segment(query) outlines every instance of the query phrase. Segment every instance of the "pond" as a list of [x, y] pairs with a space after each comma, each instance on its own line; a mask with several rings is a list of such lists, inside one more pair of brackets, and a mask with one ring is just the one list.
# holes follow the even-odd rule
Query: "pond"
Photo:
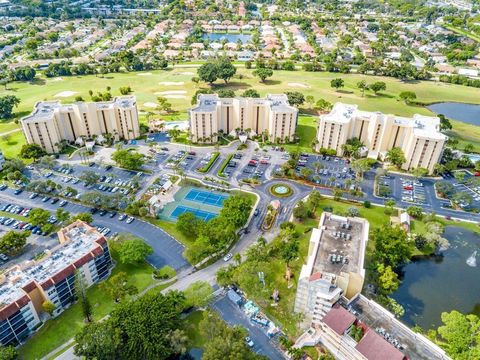
[[442, 114], [451, 119], [475, 125], [480, 125], [480, 105], [475, 104], [471, 104], [451, 102], [441, 102], [443, 103], [438, 103], [427, 106], [428, 109], [437, 114]]
[[221, 42], [224, 38], [227, 42], [231, 42], [235, 43], [239, 40], [244, 44], [249, 42], [251, 37], [251, 35], [245, 34], [240, 34], [234, 33], [236, 34], [224, 33], [204, 33], [202, 36], [203, 39], [208, 39], [209, 41], [216, 42]]
[[445, 311], [457, 310], [463, 313], [473, 313], [480, 314], [480, 256], [480, 235], [459, 227], [448, 226], [443, 236], [450, 241], [450, 248], [445, 252], [443, 257], [436, 257], [424, 258], [413, 261], [404, 267], [404, 278], [398, 290], [391, 296], [405, 307], [405, 314], [402, 320], [412, 326], [417, 324], [426, 329], [435, 328], [441, 325], [441, 313]]

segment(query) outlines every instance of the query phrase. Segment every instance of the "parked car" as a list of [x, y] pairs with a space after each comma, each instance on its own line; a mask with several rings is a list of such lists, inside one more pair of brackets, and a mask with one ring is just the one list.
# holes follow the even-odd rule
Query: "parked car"
[[127, 224], [129, 224], [133, 222], [134, 220], [134, 218], [132, 217], [128, 217], [126, 221]]
[[246, 342], [248, 346], [252, 348], [254, 345], [254, 343], [248, 335], [245, 339]]

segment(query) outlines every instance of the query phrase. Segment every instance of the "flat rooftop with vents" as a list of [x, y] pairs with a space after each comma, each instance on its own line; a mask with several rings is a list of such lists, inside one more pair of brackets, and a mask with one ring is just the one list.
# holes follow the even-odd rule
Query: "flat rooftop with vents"
[[348, 218], [331, 215], [326, 215], [320, 224], [320, 228], [315, 230], [312, 234], [312, 240], [318, 242], [317, 252], [314, 254], [315, 260], [312, 271], [313, 273], [318, 272], [325, 275], [329, 274], [337, 276], [342, 272], [362, 273], [363, 269], [365, 244], [366, 243], [365, 232], [365, 223], [362, 219]]
[[101, 245], [106, 241], [102, 235], [92, 227], [81, 221], [77, 221], [57, 232], [60, 244], [50, 250], [47, 250], [45, 257], [37, 261], [32, 260], [13, 266], [0, 275], [0, 309], [5, 306], [17, 300], [26, 294], [24, 287], [33, 282], [41, 286], [63, 270], [76, 262], [91, 253], [95, 253], [101, 250]]

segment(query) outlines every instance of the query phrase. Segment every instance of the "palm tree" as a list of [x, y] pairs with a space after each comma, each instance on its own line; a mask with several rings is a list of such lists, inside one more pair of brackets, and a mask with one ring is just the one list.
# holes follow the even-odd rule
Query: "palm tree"
[[313, 166], [317, 174], [319, 173], [319, 170], [323, 168], [323, 164], [321, 162], [317, 161], [313, 163]]

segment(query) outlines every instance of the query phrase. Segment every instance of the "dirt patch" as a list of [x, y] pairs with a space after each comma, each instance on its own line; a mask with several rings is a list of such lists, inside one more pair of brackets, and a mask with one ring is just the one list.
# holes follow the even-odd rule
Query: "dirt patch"
[[298, 83], [294, 82], [295, 83], [290, 83], [286, 84], [290, 87], [303, 88], [310, 88], [310, 86], [306, 84], [302, 83]]
[[185, 94], [188, 92], [184, 90], [172, 90], [174, 91], [170, 91], [156, 92], [155, 95], [163, 96], [168, 95], [180, 95]]
[[164, 97], [168, 99], [185, 99], [188, 98], [184, 95], [165, 95]]
[[156, 108], [158, 105], [155, 103], [151, 102], [147, 102], [143, 104], [145, 108], [146, 107], [151, 108]]
[[53, 96], [59, 98], [63, 98], [70, 97], [78, 93], [79, 92], [73, 91], [63, 91]]
[[150, 72], [145, 72], [147, 73], [138, 73], [137, 76], [147, 76], [154, 75]]
[[161, 82], [158, 84], [162, 85], [167, 86], [180, 86], [184, 85], [184, 82]]

